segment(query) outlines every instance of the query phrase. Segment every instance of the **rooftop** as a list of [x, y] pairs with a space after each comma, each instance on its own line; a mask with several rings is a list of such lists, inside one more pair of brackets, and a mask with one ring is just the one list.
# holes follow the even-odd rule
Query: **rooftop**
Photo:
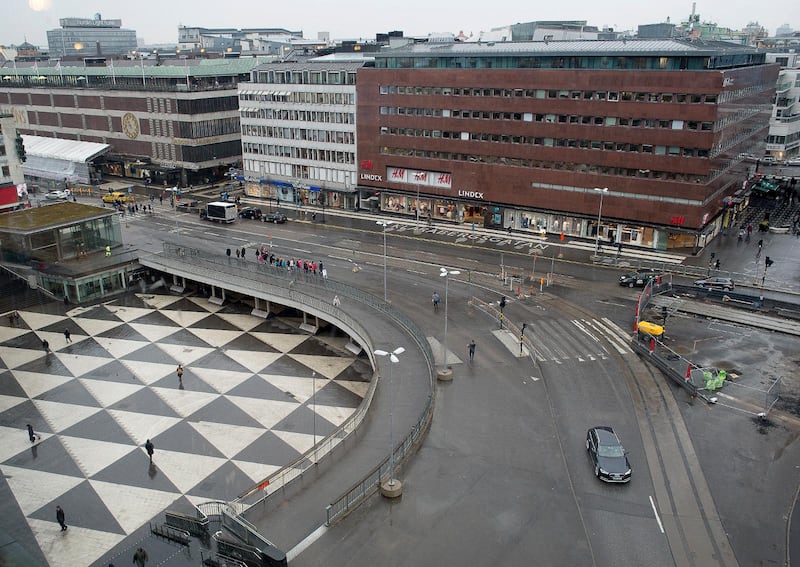
[[72, 225], [82, 221], [114, 215], [115, 211], [92, 205], [88, 205], [69, 201], [31, 208], [4, 214], [0, 214], [0, 231], [23, 233], [32, 233], [41, 231], [46, 229]]
[[614, 56], [672, 55], [713, 56], [728, 54], [758, 53], [758, 49], [739, 44], [722, 41], [714, 41], [671, 39], [627, 39], [625, 40], [573, 40], [522, 42], [478, 42], [416, 43], [385, 49], [374, 56], [379, 59], [385, 57], [446, 56], [486, 56], [521, 55], [544, 56], [589, 56], [593, 55]]

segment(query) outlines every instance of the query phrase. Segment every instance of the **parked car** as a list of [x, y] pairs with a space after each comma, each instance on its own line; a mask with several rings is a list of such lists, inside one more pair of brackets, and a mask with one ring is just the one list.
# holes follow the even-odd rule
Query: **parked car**
[[732, 279], [727, 277], [710, 277], [704, 279], [696, 280], [694, 283], [695, 286], [711, 290], [718, 290], [731, 291], [734, 289], [735, 285]]
[[264, 221], [281, 224], [287, 222], [287, 216], [283, 212], [279, 211], [274, 211], [267, 214]]
[[651, 268], [643, 268], [638, 271], [625, 274], [620, 276], [619, 281], [619, 285], [626, 286], [631, 288], [636, 287], [644, 287], [648, 281], [658, 275], [658, 271]]
[[597, 478], [606, 482], [625, 483], [630, 482], [632, 470], [626, 451], [611, 426], [597, 426], [588, 430], [586, 440], [586, 447], [594, 467], [594, 473]]
[[261, 220], [262, 213], [261, 209], [253, 207], [245, 207], [239, 211], [238, 217], [245, 219]]
[[800, 158], [790, 158], [792, 159], [788, 159], [785, 163], [785, 165], [790, 166], [800, 166]]
[[767, 155], [767, 156], [762, 157], [760, 161], [764, 164], [776, 164], [781, 163], [775, 157], [771, 155]]
[[64, 190], [54, 190], [44, 194], [44, 198], [48, 200], [64, 200], [69, 198], [69, 193]]

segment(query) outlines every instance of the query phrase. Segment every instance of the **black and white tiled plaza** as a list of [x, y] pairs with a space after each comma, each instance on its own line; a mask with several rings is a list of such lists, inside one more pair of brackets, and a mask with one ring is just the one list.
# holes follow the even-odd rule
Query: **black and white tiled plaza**
[[[0, 332], [0, 489], [13, 497], [1, 507], [0, 529], [54, 566], [89, 565], [166, 509], [211, 500], [230, 500], [293, 461], [346, 420], [363, 400], [372, 374], [367, 362], [344, 349], [348, 339], [339, 335], [309, 336], [290, 321], [252, 317], [248, 306], [236, 303], [219, 306], [203, 298], [141, 294], [54, 314], [50, 308], [20, 310], [17, 324], [4, 317]], [[68, 531], [61, 531], [55, 517], [56, 504], [65, 509]], [[42, 438], [32, 445], [25, 427], [29, 422]], [[148, 438], [156, 445], [152, 467], [144, 445]], [[185, 368], [182, 380], [175, 374], [179, 363]], [[50, 353], [43, 349], [42, 340], [49, 342]], [[67, 342], [64, 330], [69, 328], [71, 342]]]

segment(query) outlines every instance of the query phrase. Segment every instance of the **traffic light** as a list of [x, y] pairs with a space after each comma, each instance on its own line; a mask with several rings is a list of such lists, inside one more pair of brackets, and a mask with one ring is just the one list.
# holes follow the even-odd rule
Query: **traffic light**
[[775, 262], [768, 256], [766, 256], [765, 260], [765, 264], [767, 268], [771, 266]]
[[18, 134], [15, 140], [16, 151], [19, 162], [26, 162], [26, 156], [24, 144], [22, 137]]
[[668, 314], [668, 310], [667, 306], [662, 306], [661, 309], [661, 314], [664, 321], [666, 321]]
[[521, 326], [521, 336], [524, 336], [524, 333], [527, 326], [527, 323], [523, 322]]

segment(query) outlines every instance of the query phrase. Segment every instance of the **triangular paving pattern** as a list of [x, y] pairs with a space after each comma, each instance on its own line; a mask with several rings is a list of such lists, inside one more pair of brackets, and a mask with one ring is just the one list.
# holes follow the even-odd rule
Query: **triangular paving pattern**
[[160, 313], [169, 318], [173, 323], [185, 328], [191, 326], [201, 320], [209, 316], [210, 312], [204, 311], [199, 312], [185, 311], [161, 310]]
[[37, 396], [36, 400], [51, 401], [55, 401], [65, 404], [81, 405], [95, 407], [99, 405], [97, 401], [92, 395], [79, 381], [73, 380], [69, 380], [63, 384], [47, 391]]
[[127, 398], [145, 387], [138, 383], [128, 384], [113, 382], [107, 382], [85, 379], [79, 380], [98, 402], [104, 407], [109, 407], [121, 400]]
[[264, 320], [251, 315], [228, 313], [217, 313], [218, 316], [237, 328], [244, 331], [248, 331], [254, 328]]
[[45, 313], [41, 313], [30, 311], [19, 311], [20, 315], [26, 326], [34, 330], [41, 329], [56, 324], [63, 323], [67, 318], [63, 316]]
[[215, 349], [210, 347], [188, 346], [184, 345], [159, 343], [157, 346], [179, 363], [185, 366], [188, 366], [197, 360], [211, 353], [215, 352]]
[[[78, 526], [71, 526], [67, 532], [61, 532], [58, 528], [53, 512], [51, 521], [45, 520], [29, 519], [28, 523], [48, 561], [49, 567], [73, 567], [77, 565], [90, 565], [110, 549], [124, 539], [124, 535], [105, 531], [85, 529]], [[69, 516], [67, 522], [69, 526]]]
[[182, 299], [181, 296], [165, 295], [136, 294], [145, 304], [154, 309], [161, 309], [166, 308]]
[[226, 396], [238, 407], [246, 412], [260, 423], [266, 428], [270, 428], [283, 419], [300, 405], [292, 402], [280, 402], [278, 401], [266, 403], [262, 400], [232, 396]]
[[288, 356], [328, 378], [334, 378], [352, 363], [352, 359], [329, 356], [306, 355], [300, 354], [289, 354]]
[[226, 393], [248, 379], [252, 377], [252, 374], [248, 372], [240, 372], [225, 370], [210, 369], [201, 367], [191, 367], [191, 373], [202, 380], [220, 393]]
[[258, 375], [279, 390], [288, 393], [299, 402], [302, 403], [312, 396], [315, 386], [317, 391], [323, 387], [328, 380], [321, 376], [313, 379], [310, 372], [308, 377], [301, 377], [277, 375], [265, 374]]
[[92, 476], [131, 452], [138, 449], [133, 445], [127, 445], [61, 435], [60, 440], [72, 455], [75, 455], [75, 461], [87, 477]]
[[103, 411], [96, 413], [68, 428], [61, 430], [60, 435], [83, 438], [84, 439], [91, 439], [113, 443], [134, 445], [138, 444], [120, 425], [109, 412]]
[[151, 439], [168, 429], [172, 427], [182, 420], [178, 417], [160, 416], [149, 414], [116, 410], [109, 410], [109, 412], [126, 433], [139, 445], [144, 445], [147, 439]]
[[160, 469], [161, 452], [154, 454], [153, 464], [149, 464], [149, 457], [142, 447], [129, 453], [92, 477], [91, 481], [100, 481], [112, 483], [120, 483], [121, 479], [125, 479], [124, 484], [128, 486], [135, 486], [165, 492], [177, 494], [181, 492], [164, 471]]
[[106, 309], [121, 320], [127, 323], [151, 314], [152, 310], [148, 308], [143, 308], [123, 306], [106, 305]]
[[197, 484], [188, 491], [193, 496], [204, 496], [210, 499], [214, 498], [229, 501], [233, 500], [246, 489], [251, 487], [251, 478], [229, 460], [220, 467]]
[[279, 351], [284, 353], [289, 352], [295, 348], [301, 343], [307, 339], [307, 335], [289, 334], [282, 334], [258, 332], [251, 332], [250, 334]]
[[175, 493], [95, 480], [90, 480], [91, 485], [107, 504], [109, 509], [127, 534], [131, 533], [149, 521], [171, 505], [180, 495]]
[[55, 504], [61, 505], [67, 515], [67, 525], [108, 532], [124, 534], [123, 530], [108, 510], [88, 481], [84, 481], [59, 496], [57, 502], [53, 502], [35, 511], [29, 515], [30, 518], [55, 521]]
[[54, 433], [58, 433], [67, 428], [102, 410], [100, 407], [94, 407], [39, 400], [34, 400], [33, 403], [46, 419], [51, 428]]
[[255, 463], [242, 460], [232, 460], [239, 468], [241, 470], [247, 474], [255, 485], [263, 481], [274, 473], [282, 468], [276, 465], [272, 465], [260, 463]]
[[109, 363], [113, 359], [101, 357], [61, 353], [54, 354], [58, 359], [70, 372], [74, 376], [81, 376]]
[[177, 366], [171, 363], [159, 363], [128, 360], [123, 360], [122, 363], [138, 380], [145, 384], [151, 384], [169, 375], [175, 375]]
[[125, 323], [121, 322], [123, 321], [115, 320], [89, 319], [81, 318], [74, 320], [84, 331], [87, 335], [94, 336], [100, 335]]
[[[9, 485], [23, 513], [29, 515], [75, 487], [85, 480], [81, 477], [68, 476], [40, 471], [3, 465], [2, 470], [4, 478]], [[55, 510], [53, 509], [52, 518], [55, 522]]]
[[96, 342], [105, 348], [110, 354], [116, 358], [122, 358], [144, 347], [149, 346], [149, 343], [142, 341], [134, 341], [122, 339], [114, 339], [103, 337], [95, 337]]
[[222, 330], [202, 328], [190, 328], [189, 331], [206, 343], [214, 347], [219, 348], [237, 338], [243, 334], [243, 331], [239, 330]]
[[152, 391], [159, 395], [163, 401], [167, 403], [177, 414], [183, 417], [187, 417], [206, 405], [219, 398], [219, 394], [215, 393], [194, 392], [186, 390], [179, 390], [164, 388], [152, 388]]
[[260, 372], [284, 355], [280, 353], [261, 352], [244, 350], [233, 350], [227, 347], [224, 352], [228, 357], [234, 360], [252, 372]]
[[186, 493], [225, 463], [227, 459], [215, 457], [197, 455], [189, 453], [169, 451], [159, 451], [153, 459], [156, 465], [182, 493]]
[[174, 333], [178, 330], [176, 327], [160, 325], [148, 324], [135, 322], [128, 325], [151, 342], [157, 342]]
[[189, 424], [201, 435], [211, 443], [224, 455], [228, 458], [231, 458], [253, 442], [259, 437], [264, 434], [264, 429], [260, 427], [256, 428], [236, 425], [223, 424], [211, 422], [194, 422]]
[[27, 364], [37, 359], [44, 357], [44, 353], [41, 349], [37, 350], [5, 347], [6, 346], [0, 346], [0, 355], [6, 367], [10, 369], [14, 369]]

